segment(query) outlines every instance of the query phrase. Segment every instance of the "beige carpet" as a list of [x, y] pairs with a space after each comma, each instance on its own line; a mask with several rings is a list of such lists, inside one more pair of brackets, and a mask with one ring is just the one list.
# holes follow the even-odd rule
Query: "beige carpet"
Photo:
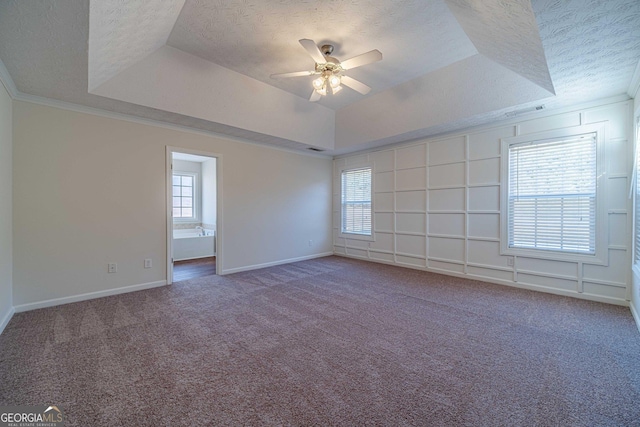
[[221, 277], [210, 276], [151, 290], [16, 314], [0, 338], [0, 405], [54, 404], [64, 410], [68, 426], [308, 425], [553, 426], [640, 426], [640, 338], [629, 309], [337, 257], [330, 257]]

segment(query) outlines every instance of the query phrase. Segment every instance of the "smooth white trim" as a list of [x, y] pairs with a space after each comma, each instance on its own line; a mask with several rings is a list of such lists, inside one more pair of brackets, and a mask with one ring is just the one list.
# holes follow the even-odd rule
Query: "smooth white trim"
[[471, 280], [475, 280], [500, 285], [504, 285], [517, 288], [552, 294], [586, 300], [628, 307], [630, 302], [623, 299], [613, 298], [559, 289], [530, 284], [526, 284], [465, 273], [458, 273], [446, 270], [438, 269], [407, 264], [400, 265], [393, 261], [387, 261], [361, 257], [334, 252], [334, 255], [343, 257], [356, 259], [368, 262], [372, 262], [423, 271]]
[[200, 135], [219, 138], [240, 143], [263, 147], [296, 154], [313, 157], [332, 158], [331, 154], [324, 154], [312, 151], [307, 152], [301, 149], [295, 149], [268, 143], [262, 143], [234, 136], [224, 134], [156, 120], [134, 116], [128, 114], [109, 111], [101, 109], [33, 95], [25, 94], [19, 91], [13, 96], [14, 100], [51, 107], [113, 119], [120, 120], [172, 130], [185, 132]]
[[9, 73], [1, 59], [0, 60], [0, 81], [6, 89], [12, 99], [14, 99], [18, 96], [19, 92]]
[[15, 309], [12, 305], [4, 317], [0, 322], [0, 334], [2, 334], [2, 333], [12, 318], [15, 312]]
[[172, 199], [172, 184], [173, 170], [172, 166], [173, 158], [173, 152], [171, 147], [166, 146], [165, 159], [165, 179], [166, 215], [166, 235], [167, 241], [166, 246], [167, 250], [166, 255], [166, 264], [167, 268], [166, 273], [166, 280], [167, 284], [173, 284], [173, 222]]
[[368, 155], [367, 160], [353, 164], [346, 165], [340, 168], [340, 194], [343, 188], [342, 183], [343, 176], [345, 172], [369, 169], [370, 173], [371, 195], [370, 193], [371, 213], [371, 234], [367, 235], [368, 234], [349, 233], [343, 232], [343, 226], [342, 222], [343, 216], [343, 207], [341, 201], [340, 208], [340, 224], [338, 230], [339, 238], [372, 242], [375, 242], [375, 208], [374, 204], [375, 188], [374, 164], [370, 160]]
[[299, 257], [276, 261], [272, 262], [241, 267], [229, 269], [224, 271], [224, 273], [218, 273], [221, 274], [231, 274], [241, 272], [248, 271], [265, 268], [273, 266], [292, 263], [302, 261], [334, 255], [334, 252], [326, 252], [322, 253], [306, 256]]
[[[607, 122], [599, 122], [592, 124], [575, 126], [502, 138], [500, 142], [502, 155], [500, 163], [500, 255], [519, 256], [574, 262], [582, 261], [594, 265], [608, 265], [608, 224], [609, 220], [605, 202], [607, 195], [607, 182], [605, 146], [607, 135]], [[589, 133], [596, 133], [596, 204], [595, 255], [586, 255], [556, 251], [549, 251], [509, 247], [508, 223], [509, 219], [508, 211], [509, 163], [509, 150], [511, 146], [523, 143], [531, 143], [544, 140], [557, 139]]]
[[164, 280], [158, 281], [109, 289], [105, 290], [52, 299], [31, 303], [24, 304], [15, 306], [15, 312], [23, 312], [37, 309], [51, 307], [71, 303], [105, 297], [143, 290], [154, 288], [167, 285], [167, 281]]
[[171, 284], [173, 280], [173, 229], [172, 204], [172, 180], [173, 172], [172, 168], [173, 152], [196, 155], [210, 158], [216, 160], [216, 216], [215, 242], [216, 270], [216, 275], [221, 275], [225, 274], [224, 270], [223, 249], [224, 222], [223, 213], [223, 154], [172, 146], [166, 146], [166, 217], [167, 221], [166, 225], [167, 241], [167, 283]]

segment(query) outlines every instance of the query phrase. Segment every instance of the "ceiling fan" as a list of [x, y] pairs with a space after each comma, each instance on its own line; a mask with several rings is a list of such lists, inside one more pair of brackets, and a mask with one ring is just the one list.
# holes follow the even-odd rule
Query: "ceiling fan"
[[304, 71], [276, 74], [271, 74], [271, 78], [296, 77], [318, 75], [319, 77], [313, 80], [312, 84], [314, 89], [309, 100], [313, 102], [317, 101], [330, 90], [334, 94], [338, 92], [342, 89], [341, 83], [365, 96], [372, 88], [344, 74], [345, 71], [381, 60], [383, 55], [377, 50], [372, 50], [363, 54], [348, 59], [341, 62], [335, 58], [330, 56], [333, 51], [334, 47], [328, 44], [324, 45], [319, 48], [313, 40], [307, 39], [302, 39], [298, 41], [307, 51], [315, 62], [315, 70], [311, 71]]

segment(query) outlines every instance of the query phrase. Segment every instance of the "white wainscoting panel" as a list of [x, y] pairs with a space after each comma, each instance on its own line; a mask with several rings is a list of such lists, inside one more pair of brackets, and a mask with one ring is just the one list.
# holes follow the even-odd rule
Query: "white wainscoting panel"
[[465, 188], [452, 188], [450, 189], [430, 190], [429, 192], [428, 205], [429, 212], [444, 211], [464, 211], [465, 207]]
[[[420, 269], [594, 300], [626, 305], [630, 287], [631, 219], [631, 203], [627, 196], [633, 158], [631, 117], [632, 101], [606, 102], [557, 114], [545, 112], [521, 120], [470, 129], [465, 132], [382, 148], [377, 151], [344, 156], [334, 160], [334, 253], [379, 262]], [[501, 192], [506, 190], [500, 180], [500, 171], [502, 164], [501, 139], [545, 131], [601, 122], [605, 123], [606, 218], [602, 219], [608, 226], [608, 265], [597, 265], [584, 261], [560, 261], [548, 256], [501, 256], [500, 206]], [[375, 241], [346, 240], [339, 237], [340, 215], [340, 172], [346, 165], [373, 164], [373, 199]]]

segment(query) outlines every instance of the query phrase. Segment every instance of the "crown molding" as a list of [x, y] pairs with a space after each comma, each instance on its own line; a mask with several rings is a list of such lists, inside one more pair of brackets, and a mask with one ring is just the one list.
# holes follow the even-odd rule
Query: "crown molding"
[[9, 94], [11, 98], [15, 99], [19, 92], [8, 71], [1, 59], [0, 60], [0, 81], [3, 85]]
[[261, 143], [238, 137], [189, 127], [146, 118], [139, 117], [127, 114], [114, 112], [101, 109], [49, 98], [26, 94], [16, 90], [16, 95], [11, 97], [16, 101], [19, 101], [81, 113], [113, 119], [131, 122], [161, 128], [228, 140], [240, 143], [262, 147], [310, 157], [325, 158], [332, 158], [332, 155], [314, 152], [311, 151], [307, 152], [291, 148], [274, 145], [267, 143]]
[[101, 109], [28, 94], [19, 91], [1, 59], [0, 60], [0, 81], [7, 91], [9, 95], [14, 101], [18, 101], [41, 105], [80, 113], [84, 113], [107, 118], [126, 121], [135, 123], [205, 136], [214, 137], [242, 143], [310, 157], [323, 158], [332, 158], [332, 155], [318, 152], [298, 150], [291, 148], [265, 143], [261, 143], [242, 138], [210, 131], [192, 128], [187, 126], [178, 125], [151, 119], [137, 117], [132, 115], [121, 113], [113, 112]]

